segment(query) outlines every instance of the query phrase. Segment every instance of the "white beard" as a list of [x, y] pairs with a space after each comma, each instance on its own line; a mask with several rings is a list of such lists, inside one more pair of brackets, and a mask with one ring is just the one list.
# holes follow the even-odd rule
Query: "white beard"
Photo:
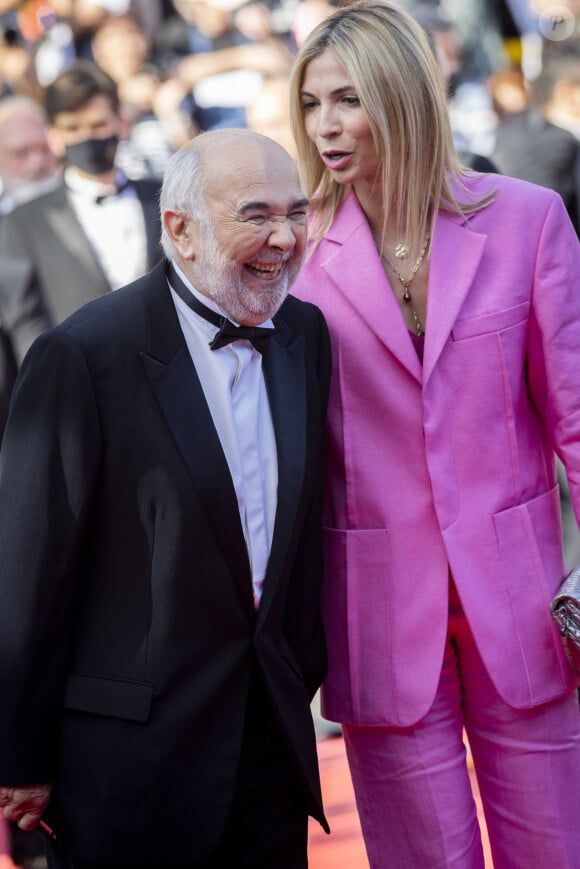
[[300, 260], [290, 265], [286, 264], [287, 256], [281, 257], [267, 251], [256, 255], [256, 259], [264, 264], [284, 262], [279, 278], [270, 282], [265, 282], [262, 292], [251, 287], [252, 278], [242, 267], [228, 259], [218, 248], [215, 237], [210, 227], [203, 225], [203, 253], [197, 258], [197, 273], [203, 286], [212, 299], [236, 322], [251, 325], [257, 325], [273, 317], [284, 301], [301, 265]]

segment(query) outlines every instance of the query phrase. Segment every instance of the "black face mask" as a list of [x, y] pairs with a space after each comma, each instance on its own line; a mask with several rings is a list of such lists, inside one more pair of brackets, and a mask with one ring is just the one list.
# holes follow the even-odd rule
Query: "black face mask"
[[109, 172], [114, 166], [114, 161], [119, 139], [116, 134], [106, 138], [90, 138], [65, 147], [65, 160], [67, 164], [73, 166], [90, 175], [99, 175]]

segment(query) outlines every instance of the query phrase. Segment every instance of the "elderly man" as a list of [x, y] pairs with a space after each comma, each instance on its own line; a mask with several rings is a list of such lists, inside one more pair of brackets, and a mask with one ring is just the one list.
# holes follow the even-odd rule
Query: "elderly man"
[[168, 260], [128, 287], [89, 304], [35, 341], [20, 372], [0, 458], [0, 709], [0, 802], [7, 817], [31, 828], [43, 817], [57, 838], [47, 840], [51, 867], [132, 869], [295, 869], [306, 866], [307, 814], [324, 825], [310, 702], [325, 673], [326, 659], [319, 609], [321, 573], [321, 455], [330, 361], [326, 327], [318, 309], [286, 295], [305, 253], [307, 207], [292, 159], [277, 143], [246, 130], [222, 130], [199, 136], [171, 158], [161, 197], [163, 244]]
[[[42, 108], [31, 98], [24, 96], [11, 96], [0, 100], [0, 215], [7, 215], [17, 205], [31, 200], [56, 187], [60, 176], [55, 158], [48, 141], [46, 119]], [[0, 440], [3, 431], [7, 415], [10, 396], [17, 370], [17, 363], [10, 338], [4, 327], [0, 322]]]
[[35, 338], [47, 328], [61, 322], [84, 304], [141, 276], [160, 261], [158, 200], [160, 184], [154, 179], [128, 180], [115, 164], [117, 146], [123, 131], [117, 88], [109, 76], [88, 60], [79, 60], [65, 69], [46, 89], [45, 100], [52, 150], [65, 165], [63, 178], [55, 189], [13, 210], [0, 224], [0, 315], [19, 365]]
[[11, 211], [16, 205], [32, 199], [56, 186], [59, 178], [57, 162], [49, 144], [47, 132], [47, 124], [43, 109], [31, 98], [23, 96], [7, 97], [0, 101], [0, 179], [1, 185], [0, 214], [5, 214]]

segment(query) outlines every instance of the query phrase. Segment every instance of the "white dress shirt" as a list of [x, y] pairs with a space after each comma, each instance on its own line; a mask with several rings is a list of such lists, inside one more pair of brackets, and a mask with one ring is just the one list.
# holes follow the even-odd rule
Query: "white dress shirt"
[[[111, 188], [80, 175], [73, 167], [67, 167], [64, 176], [71, 204], [84, 231], [87, 236], [110, 285], [113, 290], [131, 282], [145, 273], [147, 269], [147, 246], [145, 222], [142, 209], [134, 188], [128, 187], [121, 192], [111, 194]], [[99, 203], [98, 197], [105, 197]]]
[[[277, 503], [278, 465], [274, 431], [262, 368], [262, 356], [249, 341], [241, 339], [217, 350], [211, 350], [209, 344], [218, 329], [195, 312], [171, 289], [179, 320], [187, 346], [195, 366], [227, 461], [235, 491], [251, 568], [255, 605], [259, 604], [271, 546]], [[174, 263], [174, 267], [193, 294], [205, 305], [222, 316], [227, 316], [214, 302], [194, 289], [183, 273]], [[262, 325], [273, 325], [268, 321]]]

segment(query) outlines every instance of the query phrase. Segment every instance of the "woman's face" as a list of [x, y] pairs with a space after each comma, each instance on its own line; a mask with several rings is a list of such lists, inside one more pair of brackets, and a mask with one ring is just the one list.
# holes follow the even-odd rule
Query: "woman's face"
[[301, 93], [301, 100], [306, 132], [309, 138], [315, 145], [322, 160], [336, 181], [342, 184], [355, 184], [362, 181], [375, 182], [379, 172], [379, 159], [372, 136], [367, 116], [360, 103], [356, 90], [346, 68], [328, 49], [309, 62], [305, 70]]

